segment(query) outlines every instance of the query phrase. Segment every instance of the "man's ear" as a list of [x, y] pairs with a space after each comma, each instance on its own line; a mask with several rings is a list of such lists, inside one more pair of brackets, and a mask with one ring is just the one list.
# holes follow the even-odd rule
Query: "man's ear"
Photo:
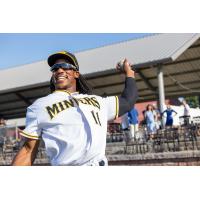
[[74, 75], [76, 77], [74, 78], [79, 78], [80, 74], [79, 71], [75, 71]]

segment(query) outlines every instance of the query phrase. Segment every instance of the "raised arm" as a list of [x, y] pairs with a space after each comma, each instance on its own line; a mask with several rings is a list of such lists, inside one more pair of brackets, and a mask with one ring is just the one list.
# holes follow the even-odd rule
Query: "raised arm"
[[164, 115], [167, 111], [168, 110], [163, 110], [165, 111], [161, 112], [161, 117], [166, 117]]
[[[124, 90], [123, 90], [121, 95], [119, 97], [118, 95], [119, 101], [119, 116], [121, 116], [132, 109], [138, 97], [138, 93], [136, 84], [135, 79], [135, 74], [131, 67], [130, 63], [125, 59], [123, 64], [124, 66], [123, 71], [126, 77], [125, 80], [125, 85]], [[119, 66], [117, 64], [117, 69], [120, 70], [121, 70]]]
[[31, 166], [33, 163], [36, 157], [38, 150], [40, 140], [31, 139], [27, 138], [23, 146], [19, 152], [17, 154], [13, 160], [12, 163], [13, 166]]
[[178, 113], [174, 110], [171, 111], [175, 113], [175, 115], [174, 115], [175, 117]]

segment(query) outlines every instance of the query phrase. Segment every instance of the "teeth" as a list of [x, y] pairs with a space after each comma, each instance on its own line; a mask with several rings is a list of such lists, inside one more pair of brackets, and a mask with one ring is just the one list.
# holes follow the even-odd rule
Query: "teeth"
[[61, 77], [57, 77], [57, 80], [63, 80], [67, 78], [62, 76]]

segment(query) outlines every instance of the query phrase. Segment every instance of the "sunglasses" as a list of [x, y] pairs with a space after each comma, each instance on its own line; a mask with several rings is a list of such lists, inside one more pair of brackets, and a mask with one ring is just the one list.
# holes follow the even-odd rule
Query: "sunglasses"
[[58, 64], [53, 64], [55, 65], [51, 66], [50, 70], [53, 72], [59, 69], [60, 68], [66, 69], [73, 70], [77, 71], [77, 69], [74, 65], [67, 63], [56, 63]]

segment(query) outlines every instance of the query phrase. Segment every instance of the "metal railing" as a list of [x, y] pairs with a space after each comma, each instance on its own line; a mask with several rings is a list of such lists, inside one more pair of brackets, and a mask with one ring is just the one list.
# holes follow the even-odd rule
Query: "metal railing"
[[[19, 130], [17, 126], [2, 126], [4, 127], [0, 127], [0, 160], [7, 161], [8, 161], [9, 164], [16, 154], [21, 148], [24, 143], [24, 140], [20, 137], [19, 132]], [[41, 142], [40, 146], [38, 150], [37, 157], [38, 159], [42, 159], [47, 157], [45, 151], [44, 147], [44, 143]]]
[[136, 138], [136, 137], [132, 140], [131, 141], [127, 141], [124, 150], [124, 154], [138, 154], [138, 153], [142, 154], [149, 153], [170, 152], [184, 151], [195, 150], [200, 150], [200, 125], [196, 124], [190, 124], [190, 125], [177, 128], [170, 128], [158, 130], [154, 135], [154, 137], [150, 139], [144, 130], [143, 135], [142, 137]]
[[[107, 143], [115, 143], [116, 145], [121, 144], [118, 146], [124, 146], [123, 154], [143, 154], [148, 153], [171, 152], [183, 151], [196, 150], [200, 150], [200, 124], [191, 124], [186, 126], [184, 125], [180, 127], [176, 128], [170, 128], [158, 130], [154, 135], [154, 138], [151, 139], [149, 138], [145, 127], [140, 127], [139, 132], [136, 133], [135, 138], [130, 141], [129, 130], [117, 132], [109, 133], [107, 136]], [[13, 140], [10, 139], [5, 142], [6, 140], [4, 137], [4, 143], [0, 142], [0, 157], [3, 159], [13, 158], [19, 150], [23, 144], [23, 141]], [[37, 158], [41, 159], [46, 158], [46, 155], [44, 145], [40, 145]], [[1, 141], [2, 137], [0, 140]]]

